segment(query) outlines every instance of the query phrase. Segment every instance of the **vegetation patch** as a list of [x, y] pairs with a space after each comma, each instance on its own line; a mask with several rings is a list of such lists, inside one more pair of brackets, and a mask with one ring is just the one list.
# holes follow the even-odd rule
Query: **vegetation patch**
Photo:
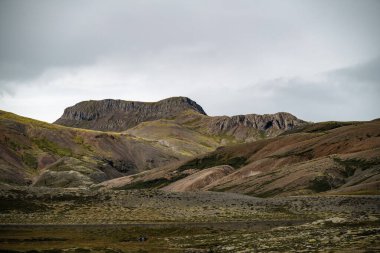
[[35, 139], [33, 140], [36, 145], [42, 150], [59, 155], [60, 156], [70, 156], [72, 155], [72, 151], [70, 149], [61, 147], [59, 146], [55, 143], [48, 140], [44, 138], [40, 138], [42, 139]]
[[259, 135], [261, 139], [265, 139], [267, 136], [265, 131], [261, 130], [259, 130]]
[[82, 137], [78, 135], [76, 135], [73, 139], [73, 141], [77, 144], [83, 144], [84, 142], [84, 141], [83, 137]]
[[35, 169], [38, 167], [38, 162], [36, 157], [28, 152], [26, 152], [22, 155], [22, 159], [25, 165], [26, 165], [30, 168]]
[[15, 141], [10, 139], [9, 137], [5, 136], [5, 143], [8, 144], [11, 149], [15, 151], [20, 151], [22, 147], [21, 144], [20, 144]]
[[93, 150], [92, 146], [86, 143], [85, 142], [84, 138], [82, 136], [78, 135], [76, 135], [73, 139], [73, 141], [77, 144], [81, 145], [82, 146], [86, 149], [90, 151], [94, 151]]

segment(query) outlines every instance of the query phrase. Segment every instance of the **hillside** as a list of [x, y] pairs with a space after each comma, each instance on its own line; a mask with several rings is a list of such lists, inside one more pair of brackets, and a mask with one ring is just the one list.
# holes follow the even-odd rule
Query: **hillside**
[[67, 187], [84, 186], [114, 178], [139, 172], [167, 164], [180, 158], [174, 154], [164, 149], [157, 148], [145, 141], [133, 137], [126, 134], [76, 129], [47, 123], [19, 116], [8, 112], [0, 111], [0, 183], [24, 185], [31, 184], [38, 186], [52, 186]]
[[[126, 177], [108, 181], [98, 186], [102, 187], [123, 189], [154, 188], [159, 188], [170, 191], [202, 190], [235, 192], [262, 197], [290, 195], [299, 195], [319, 193], [344, 194], [379, 194], [380, 190], [380, 121], [362, 122], [341, 123], [333, 122], [319, 123], [286, 132], [280, 136], [255, 142], [222, 147], [214, 151], [175, 165], [170, 165], [131, 177]], [[229, 165], [234, 169], [216, 169], [222, 165]]]

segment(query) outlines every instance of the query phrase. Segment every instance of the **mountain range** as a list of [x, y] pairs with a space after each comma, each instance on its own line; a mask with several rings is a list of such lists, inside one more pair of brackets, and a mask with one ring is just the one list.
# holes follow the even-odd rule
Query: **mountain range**
[[167, 191], [222, 191], [242, 193], [261, 197], [316, 194], [378, 194], [380, 190], [380, 121], [356, 122], [328, 122], [312, 123], [301, 120], [289, 113], [282, 112], [262, 115], [253, 114], [232, 116], [208, 116], [200, 105], [187, 97], [174, 97], [155, 102], [141, 102], [117, 100], [84, 101], [66, 109], [61, 117], [51, 124], [0, 111], [0, 184], [5, 185], [29, 185], [37, 187], [134, 189], [157, 188]]

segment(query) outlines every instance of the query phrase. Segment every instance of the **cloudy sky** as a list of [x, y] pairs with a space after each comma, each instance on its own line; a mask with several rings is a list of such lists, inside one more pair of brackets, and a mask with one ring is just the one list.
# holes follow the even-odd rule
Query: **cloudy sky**
[[342, 120], [368, 120], [380, 117], [380, 1], [376, 0], [228, 0], [193, 0], [189, 1], [171, 0], [100, 1], [88, 0], [44, 1], [0, 0], [0, 109], [50, 122], [61, 116], [64, 108], [83, 100], [111, 98], [128, 100], [155, 101], [172, 96], [187, 96], [198, 102], [209, 115], [229, 115], [255, 113], [263, 114], [287, 111], [303, 119], [311, 121]]

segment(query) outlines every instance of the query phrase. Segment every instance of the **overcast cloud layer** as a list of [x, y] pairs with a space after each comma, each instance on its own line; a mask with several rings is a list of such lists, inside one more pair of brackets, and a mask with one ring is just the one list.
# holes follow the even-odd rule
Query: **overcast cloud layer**
[[172, 96], [187, 96], [198, 102], [209, 115], [227, 115], [287, 111], [303, 119], [311, 121], [342, 120], [368, 120], [380, 117], [380, 1], [362, 0], [292, 0], [234, 1], [208, 0], [176, 1], [172, 0], [140, 1], [35, 1], [1, 0], [0, 5], [0, 109], [51, 122], [60, 117], [64, 108], [83, 100], [108, 98], [147, 101], [155, 101]]

